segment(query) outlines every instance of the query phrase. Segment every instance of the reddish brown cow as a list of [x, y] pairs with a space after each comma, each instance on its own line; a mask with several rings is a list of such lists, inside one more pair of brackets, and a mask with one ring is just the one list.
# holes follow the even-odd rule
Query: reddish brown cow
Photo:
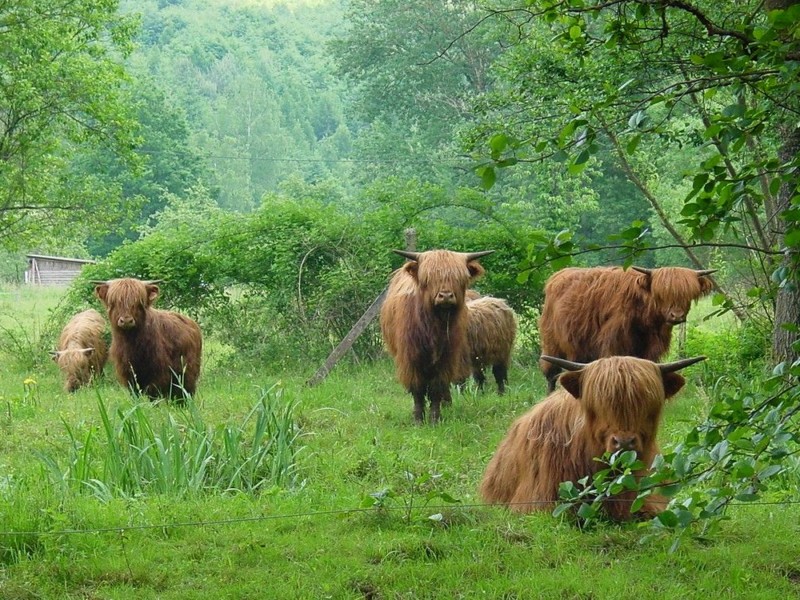
[[380, 315], [381, 332], [388, 352], [395, 359], [397, 378], [413, 396], [415, 421], [420, 422], [424, 420], [426, 396], [430, 403], [430, 421], [437, 422], [440, 416], [440, 404], [451, 402], [450, 383], [467, 377], [470, 373], [465, 368], [467, 317], [465, 302], [466, 287], [485, 272], [476, 259], [492, 252], [459, 253], [446, 250], [434, 250], [418, 253], [393, 250], [409, 260], [393, 274]]
[[[569, 370], [560, 377], [563, 388], [552, 393], [516, 421], [500, 443], [486, 470], [479, 490], [485, 502], [503, 504], [518, 512], [553, 509], [559, 499], [558, 490], [561, 482], [577, 482], [584, 477], [591, 477], [606, 465], [596, 458], [622, 450], [633, 450], [648, 468], [659, 451], [656, 439], [664, 402], [684, 386], [684, 378], [675, 371], [705, 359], [698, 357], [661, 365], [640, 358], [619, 356], [602, 358], [586, 365], [543, 356]], [[631, 504], [636, 497], [634, 490], [607, 499], [603, 506], [605, 513], [613, 520], [632, 519]], [[641, 516], [653, 516], [664, 509], [667, 500], [654, 494], [646, 499]], [[648, 471], [642, 471], [634, 474], [638, 479]]]
[[110, 352], [119, 382], [136, 393], [142, 393], [152, 398], [163, 397], [182, 400], [186, 394], [194, 395], [201, 362], [202, 338], [199, 326], [191, 319], [178, 313], [156, 309], [151, 305], [159, 293], [159, 287], [154, 283], [131, 278], [111, 280], [96, 286], [95, 292], [107, 309], [112, 333], [112, 340]]
[[64, 387], [67, 392], [74, 392], [80, 387], [89, 383], [95, 377], [102, 373], [108, 356], [108, 350], [104, 335], [106, 328], [105, 320], [99, 312], [93, 309], [89, 309], [74, 315], [62, 330], [58, 343], [58, 350], [50, 353], [64, 376]]
[[[658, 361], [668, 352], [673, 326], [685, 321], [692, 302], [711, 292], [714, 282], [708, 277], [714, 270], [695, 270], [678, 267], [666, 267], [654, 269], [610, 267], [569, 268], [556, 272], [545, 285], [545, 299], [539, 323], [542, 354], [585, 363], [604, 356], [627, 355]], [[540, 366], [548, 382], [548, 389], [553, 392], [560, 367], [540, 358]]]
[[499, 395], [504, 393], [507, 380], [509, 364], [517, 329], [516, 315], [505, 300], [489, 296], [483, 296], [466, 302], [468, 314], [468, 326], [467, 333], [471, 370], [479, 389], [483, 388], [485, 381], [484, 368], [491, 365]]

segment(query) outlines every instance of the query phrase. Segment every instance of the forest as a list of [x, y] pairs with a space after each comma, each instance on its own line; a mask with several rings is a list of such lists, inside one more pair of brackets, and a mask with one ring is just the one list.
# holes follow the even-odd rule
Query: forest
[[[776, 547], [792, 546], [800, 479], [800, 297], [797, 266], [800, 247], [800, 1], [745, 0], [736, 4], [689, 0], [0, 0], [0, 356], [0, 410], [7, 439], [0, 467], [0, 492], [13, 510], [0, 512], [0, 565], [7, 597], [56, 597], [61, 585], [70, 597], [205, 597], [209, 583], [166, 583], [170, 569], [188, 575], [184, 564], [149, 573], [159, 552], [199, 554], [209, 531], [147, 530], [156, 523], [254, 518], [308, 507], [369, 510], [315, 527], [310, 516], [270, 528], [280, 547], [328, 582], [304, 585], [297, 574], [271, 590], [278, 597], [438, 597], [464, 577], [456, 597], [558, 597], [559, 581], [599, 567], [594, 550], [603, 545], [618, 570], [595, 583], [563, 588], [561, 598], [602, 598], [625, 585], [625, 543], [641, 544], [691, 572], [702, 545], [755, 536], [750, 527], [777, 527], [770, 502], [785, 511]], [[569, 266], [680, 267], [714, 271], [712, 293], [693, 306], [688, 323], [677, 329], [668, 358], [704, 355], [707, 360], [687, 370], [686, 405], [668, 407], [668, 431], [650, 481], [633, 481], [636, 465], [624, 456], [593, 480], [566, 491], [557, 513], [532, 520], [538, 536], [508, 514], [477, 516], [470, 511], [480, 473], [510, 422], [546, 393], [537, 363], [544, 284], [551, 275]], [[411, 424], [409, 396], [396, 380], [377, 322], [370, 322], [321, 386], [306, 383], [385, 288], [412, 231], [415, 250], [489, 251], [477, 291], [505, 299], [517, 314], [518, 330], [507, 397], [468, 386], [437, 428]], [[200, 322], [205, 342], [198, 396], [187, 408], [154, 406], [129, 398], [108, 373], [96, 388], [66, 395], [48, 353], [71, 314], [100, 305], [91, 283], [121, 277], [160, 281], [159, 307], [177, 310]], [[697, 589], [689, 593], [691, 576], [660, 587], [655, 561], [634, 564], [647, 575], [621, 595], [642, 598], [642, 588], [693, 598], [715, 593], [714, 569], [729, 569], [728, 597], [787, 597], [798, 592], [800, 563], [760, 548], [772, 534], [747, 549], [723, 546], [743, 561], [765, 556], [752, 596], [744, 594], [746, 576], [710, 555]], [[668, 491], [670, 507], [648, 523], [611, 529], [601, 516], [602, 499], [626, 489], [645, 499], [655, 486]], [[93, 260], [65, 290], [33, 290], [23, 284], [27, 253]], [[263, 538], [242, 526], [221, 536], [239, 550], [226, 559], [249, 571], [267, 563]], [[124, 463], [139, 463], [157, 446], [164, 464], [210, 453], [179, 477], [129, 472]], [[355, 562], [337, 574], [335, 553], [314, 555], [314, 536], [341, 535]], [[238, 589], [221, 568], [203, 575], [241, 598], [270, 587], [268, 574]], [[488, 544], [491, 570], [465, 575], [472, 555]], [[552, 581], [542, 575], [539, 544], [554, 546]], [[506, 567], [543, 583], [540, 595], [526, 595], [524, 579], [508, 575]], [[375, 538], [361, 556], [349, 528]], [[417, 589], [402, 582], [438, 564]], [[754, 521], [734, 516], [741, 505], [753, 506]], [[102, 544], [121, 548], [103, 565]], [[59, 531], [93, 530], [78, 541]], [[540, 566], [519, 566], [532, 549]], [[124, 527], [143, 528], [129, 542]], [[582, 547], [572, 563], [566, 546]]]

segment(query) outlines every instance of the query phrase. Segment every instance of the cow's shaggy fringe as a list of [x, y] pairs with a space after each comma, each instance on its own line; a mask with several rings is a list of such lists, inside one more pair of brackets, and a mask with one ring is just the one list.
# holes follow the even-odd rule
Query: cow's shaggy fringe
[[201, 365], [202, 335], [199, 326], [192, 319], [175, 312], [161, 310], [151, 307], [159, 292], [159, 287], [155, 284], [131, 278], [112, 280], [96, 286], [95, 293], [107, 308], [112, 334], [110, 354], [119, 382], [136, 393], [142, 393], [153, 398], [160, 397], [182, 399], [185, 394], [194, 395]]
[[99, 312], [93, 309], [88, 309], [73, 316], [63, 329], [60, 335], [56, 352], [52, 353], [53, 357], [64, 377], [64, 389], [68, 392], [73, 392], [82, 386], [89, 384], [94, 377], [99, 376], [102, 372], [108, 357], [108, 350], [104, 335], [106, 328], [106, 321]]
[[465, 360], [467, 320], [465, 296], [468, 285], [484, 273], [483, 267], [465, 254], [443, 250], [433, 250], [417, 254], [416, 260], [411, 260], [394, 272], [388, 288], [387, 296], [381, 308], [380, 321], [382, 334], [386, 348], [395, 361], [397, 379], [414, 397], [414, 416], [417, 422], [424, 421], [425, 397], [430, 400], [430, 419], [433, 423], [439, 419], [441, 403], [451, 402], [449, 383], [465, 379], [469, 374]]
[[[566, 373], [560, 378], [564, 388], [554, 392], [513, 423], [488, 465], [480, 487], [481, 496], [486, 502], [503, 504], [516, 511], [553, 510], [559, 498], [558, 493], [560, 482], [575, 482], [604, 468], [604, 463], [595, 459], [607, 452], [635, 450], [640, 461], [648, 467], [659, 452], [656, 439], [665, 400], [680, 391], [685, 379], [677, 373], [661, 373], [658, 364], [632, 357], [610, 357], [597, 360], [579, 371]], [[631, 520], [630, 506], [636, 496], [635, 491], [626, 491], [604, 503], [604, 512], [614, 520]], [[646, 499], [640, 515], [647, 518], [665, 509], [666, 499], [654, 494]], [[647, 471], [641, 471], [634, 474], [641, 478]]]
[[483, 388], [486, 379], [483, 370], [490, 365], [500, 394], [504, 393], [510, 359], [516, 337], [517, 327], [516, 315], [504, 299], [485, 296], [479, 298], [467, 301], [468, 321], [467, 335], [471, 368], [473, 376], [479, 388]]
[[[617, 267], [597, 267], [593, 268], [569, 268], [558, 271], [545, 284], [545, 299], [539, 323], [542, 354], [585, 363], [604, 356], [627, 355], [658, 361], [668, 352], [674, 325], [685, 321], [692, 302], [711, 292], [713, 283], [709, 278], [694, 270], [680, 267], [666, 267], [653, 269], [648, 273]], [[548, 381], [549, 391], [553, 391], [560, 368], [542, 359], [540, 366]]]

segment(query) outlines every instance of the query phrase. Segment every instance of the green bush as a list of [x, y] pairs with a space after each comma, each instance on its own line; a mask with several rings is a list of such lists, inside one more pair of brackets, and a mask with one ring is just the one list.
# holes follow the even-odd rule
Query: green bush
[[[497, 250], [482, 262], [488, 271], [477, 287], [483, 293], [504, 297], [518, 310], [536, 303], [539, 292], [536, 285], [521, 286], [516, 282], [517, 266], [526, 253], [524, 229], [517, 223], [514, 227], [504, 224], [484, 195], [466, 190], [451, 195], [441, 188], [422, 183], [386, 181], [365, 192], [365, 204], [375, 208], [353, 215], [310, 185], [294, 192], [303, 196], [291, 198], [278, 194], [266, 196], [257, 210], [246, 214], [221, 211], [202, 189], [191, 190], [184, 199], [173, 197], [136, 242], [125, 243], [100, 263], [86, 268], [53, 318], [63, 324], [71, 314], [88, 306], [103, 308], [93, 296], [93, 281], [128, 276], [161, 281], [157, 307], [179, 310], [197, 319], [206, 335], [214, 335], [236, 350], [237, 356], [286, 365], [296, 359], [320, 361], [340, 342], [386, 286], [393, 270], [403, 263], [391, 250], [402, 247], [405, 228], [418, 229], [417, 249], [445, 248], [460, 251]], [[375, 324], [357, 340], [350, 357], [373, 358], [381, 355], [383, 346]]]
[[704, 385], [712, 386], [721, 376], [734, 372], [744, 375], [763, 376], [766, 362], [770, 352], [769, 339], [757, 323], [748, 322], [740, 325], [736, 324], [724, 325], [711, 330], [699, 327], [691, 327], [687, 329], [686, 341], [683, 353], [687, 356], [706, 355], [708, 359], [698, 365]]

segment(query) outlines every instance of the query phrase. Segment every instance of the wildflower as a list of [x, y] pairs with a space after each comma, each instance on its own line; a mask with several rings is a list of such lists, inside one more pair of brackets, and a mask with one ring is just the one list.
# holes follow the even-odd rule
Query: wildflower
[[23, 385], [27, 386], [36, 385], [36, 381], [31, 377], [27, 377], [23, 382]]

